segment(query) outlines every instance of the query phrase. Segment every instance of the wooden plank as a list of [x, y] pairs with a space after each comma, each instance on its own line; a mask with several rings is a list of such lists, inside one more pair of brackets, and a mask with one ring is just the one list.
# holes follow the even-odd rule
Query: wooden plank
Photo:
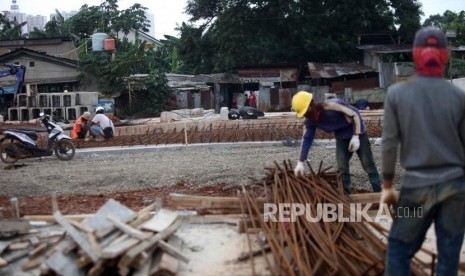
[[[191, 208], [208, 208], [213, 209], [217, 208], [224, 209], [240, 209], [240, 205], [239, 201], [237, 197], [220, 197], [198, 196], [188, 195], [176, 193], [171, 193], [169, 196], [169, 200], [170, 204], [178, 207]], [[257, 199], [257, 206], [262, 206], [268, 200], [262, 198]]]
[[152, 266], [153, 257], [151, 256], [149, 256], [148, 260], [144, 263], [140, 269], [136, 270], [133, 274], [133, 276], [149, 276], [151, 266]]
[[178, 219], [171, 225], [167, 228], [153, 236], [136, 246], [132, 248], [127, 252], [123, 256], [120, 260], [118, 266], [120, 269], [124, 269], [124, 268], [129, 266], [132, 261], [141, 253], [151, 248], [155, 247], [158, 241], [163, 240], [170, 236], [180, 227], [184, 220]]
[[36, 258], [29, 260], [21, 265], [21, 269], [24, 271], [28, 271], [35, 268], [40, 266], [44, 260], [44, 258]]
[[39, 255], [46, 251], [48, 244], [46, 243], [41, 243], [41, 244], [31, 251], [29, 252], [29, 256], [30, 258], [34, 258]]
[[168, 253], [174, 257], [186, 263], [190, 262], [189, 261], [189, 258], [183, 254], [180, 250], [176, 248], [162, 240], [161, 239], [158, 243], [158, 246], [164, 251]]
[[8, 262], [4, 259], [0, 257], [0, 268], [3, 267], [7, 266], [8, 264]]
[[65, 233], [65, 231], [63, 230], [54, 230], [50, 231], [44, 232], [37, 234], [37, 236], [40, 240], [63, 236]]
[[28, 242], [21, 242], [9, 244], [11, 245], [8, 248], [8, 250], [12, 250], [10, 251], [16, 250], [20, 250], [28, 248], [30, 245], [31, 244], [27, 241]]
[[95, 262], [99, 259], [99, 255], [94, 251], [84, 235], [83, 235], [79, 232], [63, 217], [59, 211], [54, 213], [54, 216], [57, 222], [65, 229], [68, 234], [89, 257]]
[[[23, 216], [23, 219], [30, 221], [42, 221], [50, 223], [56, 223], [56, 221], [53, 215], [29, 215], [27, 216]], [[67, 220], [72, 221], [80, 222], [93, 216], [93, 214], [77, 214], [73, 215], [64, 215], [64, 216]]]
[[118, 219], [117, 218], [110, 215], [106, 218], [113, 223], [117, 228], [130, 236], [131, 236], [140, 240], [144, 240], [147, 236], [142, 232], [138, 230], [133, 228], [130, 226], [123, 223]]
[[[131, 224], [134, 222], [136, 222], [145, 217], [152, 211], [156, 209], [159, 209], [161, 205], [161, 200], [157, 199], [155, 202], [144, 208], [138, 212], [133, 214], [133, 215], [126, 219], [124, 219], [120, 220], [126, 223]], [[115, 227], [111, 223], [111, 227], [103, 230], [101, 230], [97, 233], [97, 237], [99, 238], [103, 238], [108, 235], [113, 233], [115, 229]], [[132, 226], [136, 226], [138, 225], [134, 225]]]
[[71, 220], [70, 222], [69, 220], [70, 224], [71, 224], [78, 229], [82, 231], [87, 233], [91, 233], [95, 232], [95, 230], [85, 225], [83, 225], [83, 224], [76, 221]]
[[[191, 208], [198, 208], [221, 209], [240, 209], [240, 203], [238, 197], [220, 197], [198, 196], [188, 195], [175, 193], [171, 193], [169, 196], [170, 203], [178, 207]], [[363, 194], [352, 194], [348, 196], [352, 201], [358, 203], [378, 203], [381, 193], [365, 193]], [[267, 202], [267, 200], [263, 198], [257, 199], [257, 204], [259, 207], [263, 207], [263, 204]]]
[[178, 213], [176, 212], [164, 209], [160, 209], [151, 219], [141, 225], [142, 229], [151, 231], [155, 232], [159, 232], [166, 228], [170, 225], [177, 219], [178, 215]]
[[39, 237], [34, 236], [30, 236], [32, 237], [28, 237], [30, 238], [28, 239], [31, 244], [31, 245], [35, 246], [39, 244], [40, 242], [38, 238]]
[[381, 197], [381, 193], [364, 193], [360, 194], [353, 194], [349, 195], [349, 198], [355, 203], [364, 203], [362, 204], [371, 203], [379, 203], [380, 197]]
[[29, 251], [30, 250], [24, 249], [22, 250], [13, 251], [12, 253], [11, 253], [2, 257], [3, 259], [6, 263], [8, 265], [14, 262], [27, 256]]
[[18, 199], [15, 197], [11, 198], [10, 200], [15, 218], [19, 220], [20, 219], [19, 208]]
[[186, 219], [187, 219], [189, 223], [198, 224], [220, 224], [224, 223], [225, 224], [235, 225], [245, 216], [241, 214], [231, 214], [229, 215], [201, 215], [187, 216]]
[[[166, 252], [164, 252], [153, 258], [153, 263], [149, 275], [157, 275], [161, 274], [166, 275], [177, 275], [180, 265], [179, 260], [174, 257]], [[182, 244], [182, 240], [178, 236], [174, 235], [169, 239], [168, 244], [174, 248], [180, 251]]]
[[23, 234], [28, 233], [30, 229], [30, 225], [29, 221], [25, 220], [11, 220], [4, 219], [0, 220], [0, 236], [9, 236], [17, 234]]
[[138, 244], [141, 240], [134, 238], [129, 238], [121, 242], [113, 244], [107, 247], [102, 250], [102, 258], [109, 259], [114, 258], [124, 253], [134, 246]]
[[[63, 255], [61, 248], [56, 251], [53, 255], [46, 260], [46, 265], [58, 275], [75, 275], [79, 276], [81, 275], [85, 275], [84, 271], [78, 267], [74, 256], [70, 255]], [[60, 212], [55, 212], [58, 213]]]
[[97, 240], [95, 236], [92, 232], [88, 232], [87, 235], [88, 240], [91, 247], [93, 251], [97, 253], [97, 255], [100, 255], [101, 253], [101, 247], [99, 245]]
[[87, 219], [82, 222], [82, 224], [93, 229], [97, 231], [101, 231], [107, 229], [113, 229], [113, 224], [106, 218], [110, 215], [118, 218], [119, 220], [124, 221], [129, 218], [135, 214], [135, 212], [127, 207], [118, 202], [113, 199], [109, 199], [92, 217]]

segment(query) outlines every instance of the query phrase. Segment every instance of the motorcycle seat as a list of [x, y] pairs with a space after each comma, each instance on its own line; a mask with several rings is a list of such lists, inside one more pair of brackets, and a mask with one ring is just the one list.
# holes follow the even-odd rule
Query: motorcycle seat
[[8, 129], [8, 131], [10, 131], [22, 133], [26, 135], [32, 139], [32, 140], [36, 141], [38, 138], [38, 136], [36, 132], [34, 131], [25, 130], [17, 129]]

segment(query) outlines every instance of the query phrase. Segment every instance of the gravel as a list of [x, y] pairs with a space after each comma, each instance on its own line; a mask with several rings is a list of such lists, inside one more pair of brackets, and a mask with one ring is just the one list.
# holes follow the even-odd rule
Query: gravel
[[[274, 166], [275, 161], [282, 166], [283, 161], [290, 160], [294, 166], [299, 152], [299, 147], [284, 146], [282, 143], [271, 142], [267, 143], [245, 143], [152, 147], [143, 147], [81, 150], [77, 151], [74, 159], [70, 161], [60, 161], [54, 156], [41, 159], [37, 158], [19, 161], [15, 170], [5, 164], [1, 164], [0, 181], [1, 195], [10, 196], [30, 196], [49, 195], [53, 192], [60, 194], [97, 194], [109, 192], [137, 190], [166, 185], [174, 185], [180, 182], [197, 187], [222, 183], [229, 185], [247, 185], [263, 178], [266, 172], [265, 168]], [[310, 152], [309, 159], [313, 168], [317, 169], [322, 160], [324, 167], [336, 167], [334, 142], [330, 141], [316, 142]], [[371, 190], [366, 174], [362, 169], [358, 157], [354, 156], [351, 161], [352, 188]], [[373, 145], [373, 152], [378, 169], [380, 168], [380, 147]], [[399, 167], [397, 177], [401, 174]]]

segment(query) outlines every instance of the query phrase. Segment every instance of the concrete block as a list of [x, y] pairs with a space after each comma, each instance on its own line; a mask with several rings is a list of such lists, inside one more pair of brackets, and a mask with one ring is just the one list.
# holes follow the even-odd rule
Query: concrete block
[[47, 93], [41, 93], [37, 95], [38, 99], [38, 106], [42, 108], [43, 107], [49, 107], [51, 106], [51, 102], [50, 95]]
[[66, 107], [72, 107], [76, 105], [76, 93], [72, 92], [67, 92], [69, 93], [63, 93], [63, 106]]
[[8, 120], [11, 121], [19, 121], [19, 108], [9, 108], [8, 111]]
[[27, 95], [25, 94], [17, 94], [17, 107], [27, 107]]
[[51, 109], [53, 108], [47, 107], [45, 108], [41, 108], [41, 111], [45, 114], [52, 115], [53, 110]]
[[20, 107], [19, 110], [19, 121], [28, 121], [33, 118], [30, 117], [29, 111], [29, 108], [25, 107]]
[[51, 106], [56, 108], [64, 106], [63, 105], [63, 97], [62, 93], [51, 93]]
[[220, 120], [228, 120], [228, 117], [229, 111], [228, 107], [221, 107], [220, 112]]
[[35, 108], [29, 108], [30, 119], [36, 119], [40, 117], [40, 115], [41, 109], [37, 107], [33, 107]]
[[65, 119], [68, 120], [75, 120], [82, 114], [79, 114], [79, 108], [75, 106], [73, 107], [65, 107]]

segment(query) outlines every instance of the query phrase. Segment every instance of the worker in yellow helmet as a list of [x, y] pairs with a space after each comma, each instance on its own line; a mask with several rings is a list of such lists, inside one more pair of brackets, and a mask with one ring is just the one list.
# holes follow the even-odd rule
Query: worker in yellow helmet
[[303, 174], [304, 170], [304, 163], [307, 159], [315, 134], [317, 128], [327, 132], [334, 132], [336, 140], [336, 156], [338, 171], [341, 177], [345, 194], [350, 194], [351, 190], [351, 186], [349, 166], [349, 161], [355, 151], [358, 155], [363, 168], [368, 175], [369, 180], [373, 190], [376, 192], [381, 192], [380, 177], [378, 171], [374, 162], [370, 142], [362, 119], [357, 109], [353, 106], [341, 99], [329, 99], [322, 103], [315, 103], [312, 93], [301, 91], [292, 96], [292, 110], [296, 113], [298, 118], [305, 118], [303, 122], [304, 128], [300, 156], [294, 171], [296, 175]]

